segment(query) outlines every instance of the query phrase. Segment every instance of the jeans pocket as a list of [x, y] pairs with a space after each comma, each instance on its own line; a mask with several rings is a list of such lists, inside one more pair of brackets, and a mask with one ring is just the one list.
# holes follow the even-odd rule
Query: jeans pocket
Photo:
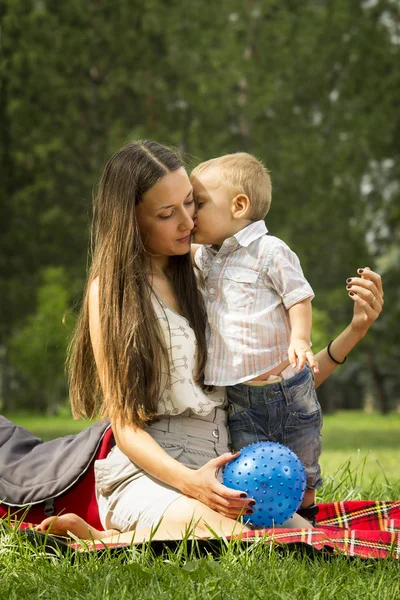
[[301, 388], [293, 393], [292, 391], [292, 401], [288, 407], [289, 413], [286, 424], [289, 427], [322, 427], [322, 413], [320, 405], [318, 401], [316, 393], [314, 389], [304, 389], [303, 386], [298, 386]]
[[238, 384], [234, 386], [226, 386], [226, 396], [228, 404], [228, 416], [230, 417], [241, 412], [250, 408], [250, 400], [249, 395], [248, 386], [242, 384]]
[[248, 411], [242, 408], [241, 412], [228, 416], [228, 424], [233, 451], [238, 451], [250, 444], [260, 441], [257, 429]]

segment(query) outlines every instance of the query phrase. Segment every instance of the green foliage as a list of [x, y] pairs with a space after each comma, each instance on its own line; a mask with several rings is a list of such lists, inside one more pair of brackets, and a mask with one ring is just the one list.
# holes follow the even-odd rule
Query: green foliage
[[[36, 312], [28, 316], [22, 327], [14, 333], [9, 342], [9, 360], [11, 365], [15, 370], [14, 376], [16, 381], [22, 385], [22, 394], [21, 401], [26, 405], [37, 409], [57, 411], [59, 405], [65, 402], [66, 394], [65, 380], [63, 368], [68, 340], [68, 334], [63, 322], [63, 317], [69, 306], [70, 296], [68, 279], [62, 267], [49, 267], [43, 271], [42, 283], [37, 292]], [[33, 390], [35, 394], [34, 401], [31, 405], [29, 397]]]
[[[247, 150], [261, 157], [273, 173], [274, 197], [267, 223], [270, 232], [283, 238], [299, 255], [305, 272], [316, 292], [314, 306], [323, 318], [323, 327], [316, 312], [314, 342], [316, 348], [349, 320], [352, 305], [346, 297], [344, 283], [361, 265], [384, 270], [389, 307], [373, 334], [369, 334], [357, 359], [364, 369], [371, 369], [365, 358], [373, 347], [375, 366], [383, 375], [389, 392], [399, 386], [395, 372], [400, 305], [396, 251], [399, 240], [399, 38], [398, 31], [399, 3], [391, 0], [342, 0], [294, 2], [224, 0], [204, 6], [192, 1], [105, 0], [101, 2], [4, 0], [0, 7], [2, 39], [0, 69], [0, 275], [2, 306], [0, 313], [0, 340], [5, 349], [35, 309], [34, 302], [43, 269], [56, 265], [64, 269], [70, 281], [69, 303], [77, 301], [83, 286], [91, 194], [107, 156], [127, 140], [146, 137], [177, 146], [187, 154], [189, 163], [230, 151]], [[7, 362], [0, 366], [0, 376], [10, 380]], [[7, 385], [2, 388], [8, 403], [12, 393]]]

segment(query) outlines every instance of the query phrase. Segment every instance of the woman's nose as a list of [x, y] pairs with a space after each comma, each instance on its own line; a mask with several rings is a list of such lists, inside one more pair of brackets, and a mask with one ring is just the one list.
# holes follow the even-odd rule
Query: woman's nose
[[183, 217], [179, 226], [181, 230], [189, 230], [193, 229], [194, 225], [194, 220], [193, 222], [194, 217], [189, 212], [185, 210], [183, 214]]

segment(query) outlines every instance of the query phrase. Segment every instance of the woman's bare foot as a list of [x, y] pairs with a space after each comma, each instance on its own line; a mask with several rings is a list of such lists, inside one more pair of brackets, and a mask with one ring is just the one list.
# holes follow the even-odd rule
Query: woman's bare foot
[[[187, 535], [200, 538], [211, 537], [208, 527], [200, 522], [193, 527], [189, 527], [187, 522], [178, 522], [160, 523], [158, 527], [152, 528], [146, 528], [124, 532], [112, 529], [102, 531], [98, 530], [91, 526], [79, 516], [73, 513], [68, 513], [59, 516], [46, 518], [35, 528], [40, 532], [54, 535], [67, 536], [72, 534], [82, 540], [99, 540], [104, 543], [137, 544], [144, 543], [150, 540], [180, 540]], [[228, 529], [228, 533], [237, 535], [244, 531], [250, 530], [249, 528], [239, 524], [240, 532], [237, 528], [238, 524], [233, 521], [233, 530]]]
[[50, 517], [43, 520], [36, 528], [39, 532], [55, 535], [67, 536], [71, 533], [80, 539], [95, 540], [106, 538], [119, 533], [118, 531], [112, 529], [104, 531], [98, 530], [91, 526], [80, 517], [73, 513], [66, 513], [66, 514], [54, 517]]

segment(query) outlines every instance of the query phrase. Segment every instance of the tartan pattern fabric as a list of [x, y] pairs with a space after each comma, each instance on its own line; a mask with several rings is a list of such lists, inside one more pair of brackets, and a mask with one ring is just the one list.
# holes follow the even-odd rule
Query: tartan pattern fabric
[[383, 501], [342, 501], [320, 505], [315, 529], [290, 529], [258, 530], [244, 534], [243, 537], [249, 541], [254, 540], [265, 534], [272, 542], [279, 544], [287, 544], [302, 543], [319, 550], [323, 549], [353, 557], [374, 558], [400, 558], [400, 501], [391, 502]]
[[323, 504], [319, 504], [319, 512], [317, 516], [318, 525], [325, 527], [340, 527], [346, 529], [371, 530], [387, 531], [395, 533], [400, 533], [400, 500], [395, 502], [381, 501], [346, 501]]
[[[353, 557], [372, 558], [379, 559], [390, 558], [400, 559], [400, 501], [342, 501], [324, 504], [320, 504], [316, 529], [261, 529], [241, 534], [240, 539], [245, 543], [252, 543], [263, 537], [266, 543], [270, 543], [289, 546], [301, 544], [317, 550], [321, 550]], [[81, 545], [76, 543], [70, 544], [73, 549], [84, 552], [96, 550], [103, 551], [105, 546], [103, 542], [96, 542], [89, 548], [87, 543]], [[126, 547], [130, 545], [114, 543], [106, 546], [110, 548], [120, 548]], [[24, 523], [19, 525], [21, 529], [29, 528], [32, 524]]]

